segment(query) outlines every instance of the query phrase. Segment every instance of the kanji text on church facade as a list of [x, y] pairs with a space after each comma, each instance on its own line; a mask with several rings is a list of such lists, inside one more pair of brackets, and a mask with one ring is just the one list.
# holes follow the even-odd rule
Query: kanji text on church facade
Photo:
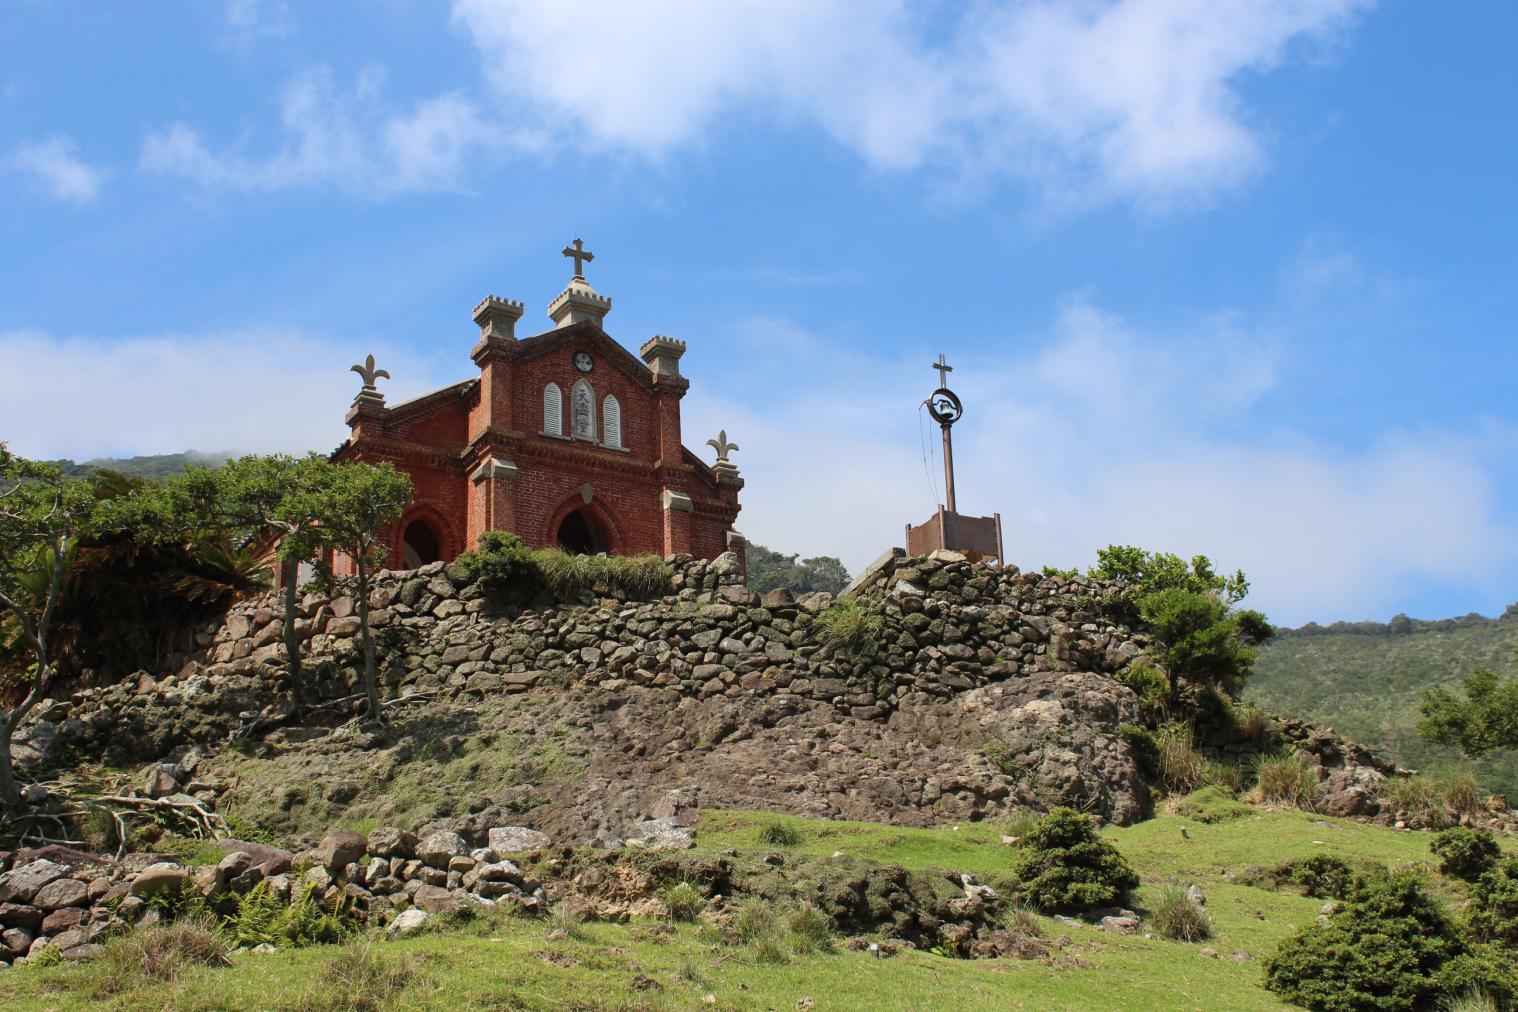
[[490, 295], [472, 313], [480, 334], [470, 353], [480, 375], [390, 407], [374, 384], [385, 373], [370, 360], [358, 367], [365, 384], [346, 417], [352, 433], [333, 458], [339, 461], [390, 462], [413, 478], [414, 503], [386, 537], [390, 567], [413, 567], [434, 561], [450, 561], [490, 530], [515, 531], [530, 548], [559, 545], [575, 552], [714, 556], [744, 547], [733, 527], [744, 482], [727, 454], [735, 448], [722, 434], [716, 464], [709, 465], [682, 443], [681, 402], [690, 382], [679, 369], [686, 343], [663, 336], [651, 337], [634, 356], [602, 329], [612, 300], [596, 292], [585, 279], [584, 262], [593, 258], [579, 240], [563, 254], [575, 259], [575, 277], [547, 307], [553, 329], [523, 339], [515, 336], [524, 305]]

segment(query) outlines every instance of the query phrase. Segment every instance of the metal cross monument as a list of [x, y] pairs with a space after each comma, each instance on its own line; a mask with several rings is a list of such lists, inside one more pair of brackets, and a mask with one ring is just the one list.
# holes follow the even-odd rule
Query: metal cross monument
[[947, 364], [945, 357], [941, 352], [937, 362], [931, 366], [940, 373], [940, 379], [939, 384], [941, 388], [947, 388], [947, 374], [953, 371], [953, 367]]
[[575, 262], [575, 270], [574, 279], [584, 281], [583, 264], [594, 260], [594, 254], [584, 249], [582, 240], [578, 237], [573, 242], [572, 246], [566, 246], [562, 252], [563, 256], [573, 258]]

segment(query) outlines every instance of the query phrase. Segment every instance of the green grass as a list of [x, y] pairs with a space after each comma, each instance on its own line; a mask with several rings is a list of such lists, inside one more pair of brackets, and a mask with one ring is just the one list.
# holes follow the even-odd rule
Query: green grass
[[[1144, 877], [1135, 906], [1146, 918], [1167, 888], [1194, 881], [1204, 889], [1213, 934], [1203, 944], [1111, 935], [1034, 916], [1044, 939], [1067, 938], [1047, 962], [951, 959], [910, 950], [884, 960], [846, 949], [790, 952], [778, 962], [760, 946], [719, 943], [702, 923], [652, 930], [645, 924], [583, 924], [568, 938], [549, 942], [547, 922], [502, 917], [401, 941], [359, 942], [401, 983], [383, 1007], [405, 1009], [691, 1009], [790, 1009], [809, 997], [817, 1009], [1285, 1009], [1261, 986], [1263, 961], [1287, 935], [1315, 918], [1323, 901], [1230, 880], [1247, 870], [1319, 853], [1395, 866], [1430, 862], [1431, 833], [1395, 831], [1306, 813], [1257, 811], [1211, 825], [1172, 814], [1104, 833]], [[92, 1001], [103, 967], [87, 965], [21, 969], [4, 976], [7, 1009], [151, 1008], [320, 1008], [331, 987], [332, 966], [357, 961], [349, 949], [317, 946], [269, 955], [236, 954], [228, 969], [189, 967], [174, 980], [151, 984], [104, 1002]], [[834, 850], [917, 869], [952, 868], [990, 879], [1004, 870], [1014, 849], [1001, 843], [1002, 826], [971, 823], [933, 829], [910, 829], [855, 822], [822, 822], [761, 812], [703, 812], [697, 834], [701, 852], [758, 855], [772, 849], [758, 841], [762, 828], [780, 823], [797, 832], [801, 842], [785, 851], [788, 863], [809, 856], [826, 864]], [[1249, 962], [1234, 962], [1235, 952], [1249, 953]]]

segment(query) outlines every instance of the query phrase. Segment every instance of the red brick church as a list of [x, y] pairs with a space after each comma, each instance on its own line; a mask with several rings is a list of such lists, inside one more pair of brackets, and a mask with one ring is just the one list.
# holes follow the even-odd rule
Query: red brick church
[[475, 544], [484, 530], [513, 531], [531, 548], [557, 545], [582, 553], [716, 556], [732, 548], [742, 554], [742, 538], [733, 530], [743, 481], [729, 457], [725, 435], [713, 442], [719, 458], [710, 466], [682, 444], [680, 403], [690, 384], [679, 368], [685, 342], [658, 335], [645, 342], [635, 357], [602, 329], [612, 301], [593, 290], [584, 276], [584, 262], [592, 259], [579, 240], [563, 253], [576, 261], [571, 283], [547, 306], [553, 329], [519, 339], [514, 330], [523, 313], [523, 304], [488, 295], [472, 312], [481, 334], [470, 353], [480, 375], [390, 407], [373, 383], [385, 373], [370, 362], [354, 367], [365, 383], [347, 416], [352, 435], [334, 457], [339, 461], [390, 462], [411, 476], [416, 491], [410, 509], [388, 534], [389, 566], [411, 568], [437, 560], [449, 561]]

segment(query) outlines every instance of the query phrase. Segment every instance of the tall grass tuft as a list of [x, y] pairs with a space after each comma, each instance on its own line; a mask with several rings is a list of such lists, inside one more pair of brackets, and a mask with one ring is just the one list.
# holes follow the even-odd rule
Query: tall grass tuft
[[758, 838], [760, 843], [773, 846], [793, 847], [801, 845], [804, 839], [802, 833], [797, 829], [780, 821], [772, 821], [763, 826], [759, 831]]
[[354, 943], [343, 947], [327, 959], [319, 980], [303, 994], [298, 1006], [301, 1012], [378, 1012], [395, 1007], [400, 996], [417, 978], [415, 961], [400, 961], [375, 952], [369, 943], [360, 944]]
[[1154, 931], [1162, 937], [1172, 940], [1186, 942], [1196, 942], [1210, 937], [1212, 931], [1210, 918], [1202, 906], [1189, 897], [1186, 890], [1176, 885], [1169, 885], [1163, 889], [1156, 903], [1152, 916]]
[[1159, 760], [1161, 780], [1167, 792], [1184, 794], [1190, 792], [1204, 782], [1207, 770], [1206, 760], [1194, 747], [1192, 731], [1189, 726], [1179, 723], [1170, 723], [1155, 731], [1155, 739], [1159, 749]]
[[1382, 781], [1381, 790], [1383, 798], [1400, 816], [1410, 822], [1433, 828], [1445, 828], [1454, 822], [1445, 803], [1443, 786], [1439, 781], [1427, 776], [1399, 777], [1393, 776]]
[[691, 922], [697, 919], [706, 906], [706, 899], [699, 887], [688, 880], [670, 884], [663, 889], [661, 898], [671, 918], [676, 921]]
[[1270, 756], [1259, 757], [1255, 765], [1256, 783], [1262, 802], [1279, 804], [1310, 811], [1314, 809], [1320, 785], [1316, 770], [1303, 756], [1296, 752], [1283, 752]]
[[217, 967], [229, 965], [228, 944], [217, 931], [214, 920], [204, 916], [196, 916], [161, 925], [135, 930], [112, 939], [107, 943], [101, 957], [104, 977], [94, 996], [103, 999], [146, 983], [174, 980], [188, 969], [195, 967]]

